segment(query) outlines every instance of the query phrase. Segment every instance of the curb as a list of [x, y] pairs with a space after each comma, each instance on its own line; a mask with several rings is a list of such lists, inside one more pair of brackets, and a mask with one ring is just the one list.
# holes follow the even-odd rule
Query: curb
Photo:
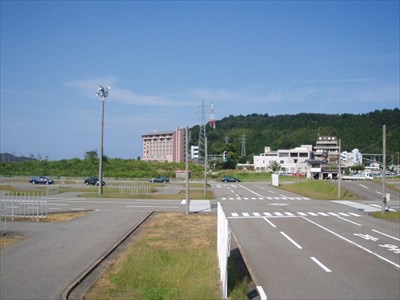
[[73, 289], [75, 288], [95, 269], [118, 247], [134, 232], [148, 219], [153, 215], [154, 211], [152, 211], [139, 222], [130, 230], [111, 248], [106, 252], [77, 277], [75, 280], [64, 289], [61, 295], [61, 300], [68, 300], [68, 298]]

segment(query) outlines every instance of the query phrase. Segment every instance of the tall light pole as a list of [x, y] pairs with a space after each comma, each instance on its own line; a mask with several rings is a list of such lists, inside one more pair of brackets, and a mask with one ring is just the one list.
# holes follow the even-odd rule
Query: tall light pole
[[386, 125], [383, 125], [383, 154], [382, 173], [382, 200], [381, 213], [385, 213], [387, 208], [387, 204], [386, 185]]
[[339, 139], [339, 149], [338, 166], [338, 197], [337, 197], [340, 201], [341, 197], [341, 139]]
[[104, 121], [104, 105], [105, 99], [108, 95], [109, 93], [110, 87], [105, 88], [101, 85], [100, 84], [98, 90], [96, 94], [100, 97], [101, 101], [101, 118], [100, 139], [100, 144], [99, 165], [99, 187], [98, 194], [102, 196], [103, 190], [103, 184], [102, 186], [103, 178], [103, 141]]

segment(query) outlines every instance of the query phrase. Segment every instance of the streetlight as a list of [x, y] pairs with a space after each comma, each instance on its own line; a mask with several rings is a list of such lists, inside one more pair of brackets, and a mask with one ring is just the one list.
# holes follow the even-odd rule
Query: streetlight
[[100, 140], [100, 144], [99, 165], [99, 188], [98, 192], [100, 196], [103, 192], [103, 184], [102, 186], [103, 178], [103, 141], [104, 121], [104, 102], [109, 93], [110, 87], [105, 88], [101, 85], [100, 84], [97, 92], [96, 95], [100, 97], [101, 101], [101, 119]]

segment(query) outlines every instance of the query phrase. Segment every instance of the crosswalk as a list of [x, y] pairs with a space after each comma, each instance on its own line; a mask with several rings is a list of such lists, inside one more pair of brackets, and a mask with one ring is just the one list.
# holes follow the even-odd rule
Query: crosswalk
[[223, 201], [236, 200], [279, 200], [298, 201], [306, 201], [310, 200], [310, 198], [304, 197], [242, 197], [238, 196], [240, 197], [221, 197], [222, 202]]
[[264, 217], [271, 218], [294, 217], [327, 217], [331, 216], [338, 217], [360, 217], [361, 215], [355, 213], [347, 212], [346, 213], [342, 212], [244, 212], [236, 213], [238, 212], [233, 212], [229, 214], [228, 213], [227, 218], [266, 218]]

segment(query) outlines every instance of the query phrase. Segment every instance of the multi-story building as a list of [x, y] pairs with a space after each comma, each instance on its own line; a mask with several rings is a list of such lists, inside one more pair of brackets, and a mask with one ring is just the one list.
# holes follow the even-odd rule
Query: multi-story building
[[314, 156], [316, 160], [320, 160], [324, 162], [324, 163], [333, 164], [337, 164], [339, 155], [339, 147], [337, 138], [334, 136], [319, 136], [316, 142], [316, 144], [314, 152]]
[[264, 152], [258, 156], [254, 156], [254, 166], [255, 170], [267, 170], [271, 162], [275, 161], [280, 164], [281, 168], [287, 172], [296, 173], [301, 173], [305, 174], [307, 170], [307, 160], [312, 159], [312, 145], [301, 145], [301, 147], [297, 147], [293, 149], [272, 151], [270, 147], [265, 147]]
[[155, 132], [150, 133], [142, 135], [143, 145], [143, 155], [142, 160], [149, 161], [176, 162], [185, 162], [185, 143], [186, 145], [185, 129], [177, 127], [175, 131]]

